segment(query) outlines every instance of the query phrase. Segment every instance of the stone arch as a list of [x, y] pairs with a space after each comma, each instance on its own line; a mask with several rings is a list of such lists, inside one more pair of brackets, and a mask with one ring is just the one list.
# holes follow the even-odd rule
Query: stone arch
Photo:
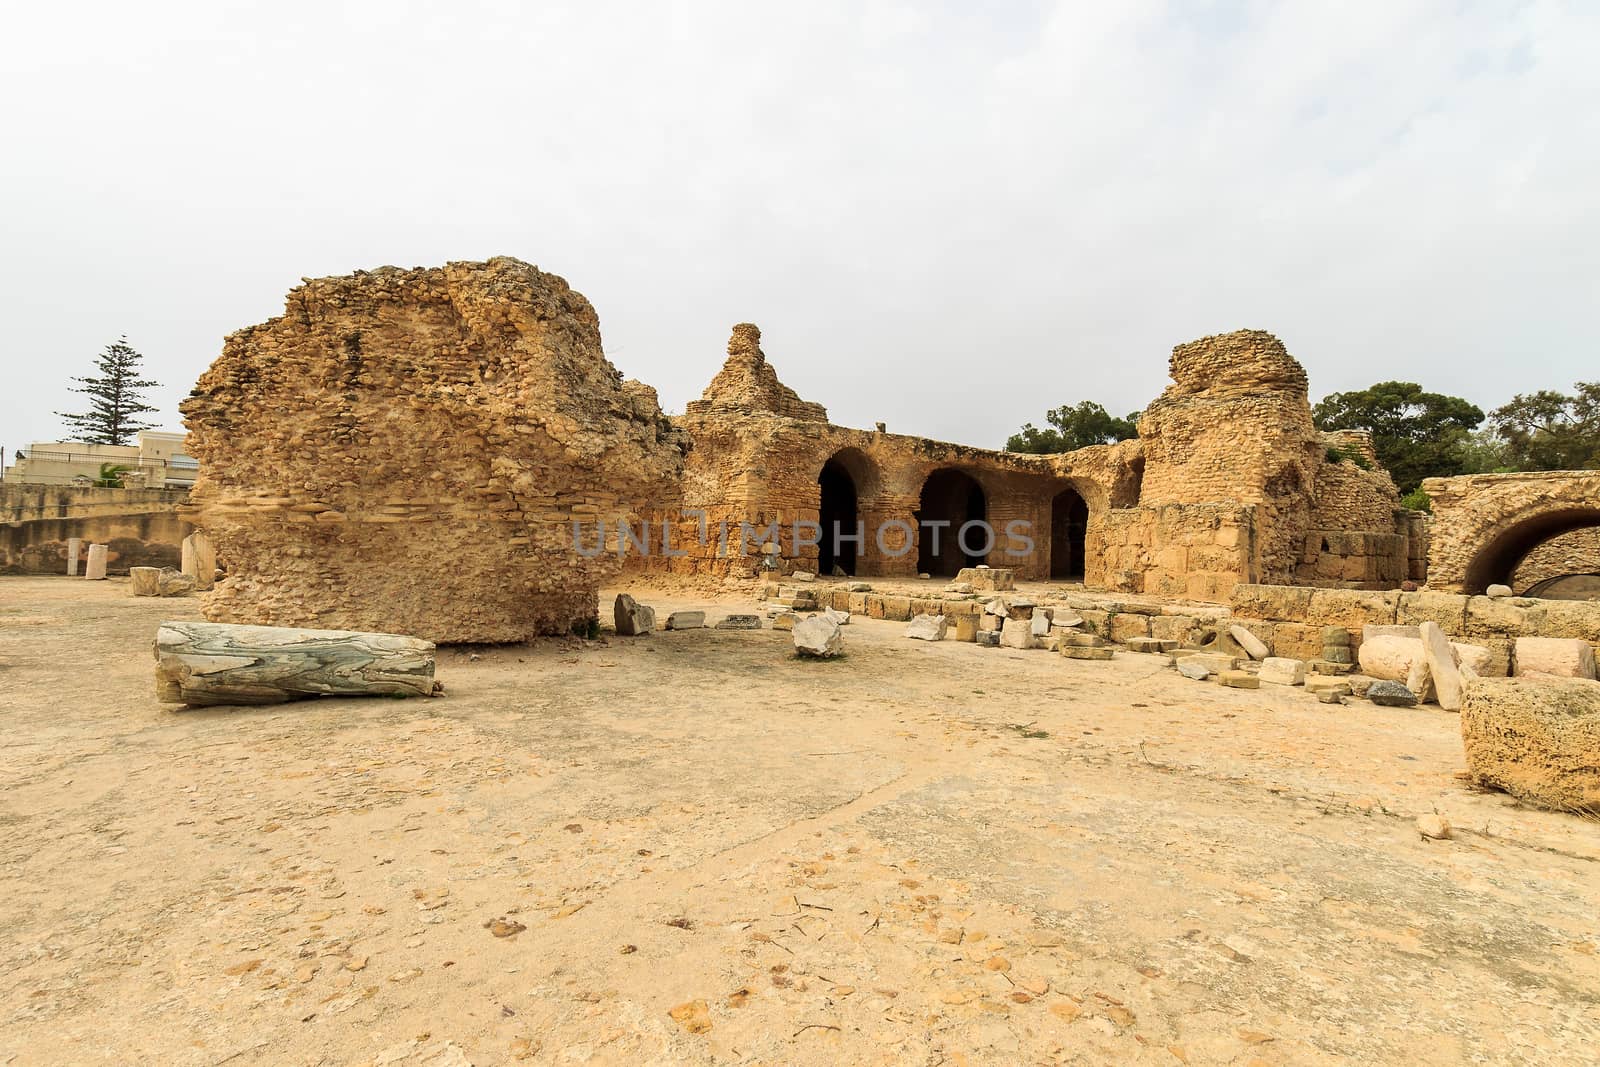
[[1430, 533], [1428, 585], [1432, 589], [1479, 594], [1494, 584], [1510, 584], [1518, 564], [1540, 545], [1571, 531], [1600, 525], [1600, 471], [1582, 471], [1468, 476], [1427, 480], [1423, 485], [1435, 504]]
[[1086, 571], [1086, 557], [1089, 505], [1083, 494], [1074, 486], [1069, 485], [1059, 489], [1050, 500], [1050, 539], [1049, 578], [1083, 581]]
[[824, 462], [816, 477], [819, 490], [819, 525], [821, 529], [821, 542], [818, 547], [818, 573], [830, 574], [836, 566], [848, 575], [856, 576], [872, 532], [863, 528], [863, 504], [878, 494], [878, 473], [871, 459], [858, 448], [846, 447], [836, 451]]
[[[953, 577], [963, 566], [975, 566], [987, 560], [988, 550], [970, 553], [963, 550], [959, 531], [968, 523], [988, 521], [988, 494], [972, 472], [956, 467], [939, 467], [930, 472], [923, 481], [915, 518], [918, 529], [918, 572]], [[967, 547], [978, 549], [990, 544], [990, 537], [974, 529], [967, 536]]]

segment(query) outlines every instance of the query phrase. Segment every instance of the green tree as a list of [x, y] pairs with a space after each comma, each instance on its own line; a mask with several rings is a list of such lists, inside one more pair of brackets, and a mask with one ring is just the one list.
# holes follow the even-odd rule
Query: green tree
[[1481, 409], [1461, 398], [1424, 391], [1419, 384], [1404, 382], [1381, 382], [1365, 390], [1330, 394], [1312, 409], [1316, 425], [1323, 430], [1354, 429], [1369, 431], [1379, 460], [1389, 471], [1403, 495], [1417, 488], [1423, 478], [1461, 473], [1462, 453], [1470, 433], [1485, 419]]
[[1490, 421], [1505, 443], [1506, 452], [1515, 470], [1571, 470], [1600, 468], [1600, 382], [1577, 382], [1572, 395], [1546, 390], [1516, 397], [1490, 414]]
[[1092, 445], [1112, 443], [1137, 437], [1136, 423], [1140, 412], [1135, 412], [1124, 418], [1113, 417], [1098, 403], [1086, 401], [1073, 405], [1063, 405], [1047, 412], [1046, 420], [1052, 428], [1041, 429], [1027, 422], [1018, 433], [1009, 437], [1005, 445], [1005, 451], [1040, 454], [1067, 452]]
[[92, 444], [129, 445], [139, 431], [152, 428], [155, 424], [138, 421], [138, 416], [158, 410], [143, 402], [141, 390], [159, 386], [157, 382], [140, 379], [142, 357], [128, 345], [125, 336], [106, 348], [96, 361], [97, 376], [72, 378], [81, 384], [71, 390], [91, 397], [90, 410], [81, 414], [55, 413], [65, 420], [74, 438]]

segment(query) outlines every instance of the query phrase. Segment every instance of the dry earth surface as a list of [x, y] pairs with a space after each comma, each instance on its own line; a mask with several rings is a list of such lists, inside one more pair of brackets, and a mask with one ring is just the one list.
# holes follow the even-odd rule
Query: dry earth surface
[[[1299, 690], [1238, 691], [1183, 680], [1148, 656], [1079, 663], [1053, 654], [905, 641], [902, 624], [853, 619], [842, 661], [795, 660], [788, 633], [709, 631], [441, 652], [442, 699], [314, 701], [262, 709], [173, 710], [154, 702], [150, 646], [159, 619], [198, 617], [195, 601], [131, 599], [125, 581], [0, 578], [0, 866], [0, 1064], [910, 1063], [1589, 1063], [1600, 1041], [1600, 823], [1530, 810], [1464, 786], [1456, 717], [1436, 710], [1321, 705]], [[1414, 818], [1438, 809], [1458, 828], [1453, 841], [1422, 840]], [[660, 614], [693, 601], [632, 590]]]

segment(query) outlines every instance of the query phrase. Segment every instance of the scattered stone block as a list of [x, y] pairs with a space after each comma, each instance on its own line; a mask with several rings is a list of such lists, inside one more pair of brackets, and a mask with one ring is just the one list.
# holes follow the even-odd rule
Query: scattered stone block
[[978, 627], [980, 632], [998, 632], [1002, 627], [1004, 621], [1002, 617], [986, 613], [978, 617]]
[[1357, 674], [1353, 674], [1344, 679], [1349, 683], [1352, 695], [1358, 697], [1366, 697], [1370, 687], [1376, 680], [1368, 676]]
[[1492, 598], [1502, 598], [1514, 596], [1513, 591], [1509, 586], [1502, 584], [1491, 584], [1485, 591], [1485, 595]]
[[1036, 604], [1030, 597], [1015, 597], [1003, 598], [1007, 607], [1006, 618], [1011, 620], [1024, 621], [1030, 621], [1035, 610]]
[[1600, 809], [1600, 685], [1579, 679], [1545, 676], [1471, 680], [1465, 687], [1460, 723], [1469, 774], [1478, 784], [1502, 789], [1523, 802], [1544, 808], [1592, 813]]
[[1053, 632], [1040, 637], [1036, 637], [1037, 647], [1053, 652], [1057, 652], [1061, 646], [1061, 634]]
[[1366, 698], [1375, 704], [1391, 707], [1413, 707], [1419, 702], [1416, 694], [1408, 687], [1396, 681], [1381, 679], [1372, 681], [1365, 694]]
[[797, 618], [800, 618], [794, 612], [786, 611], [771, 617], [772, 629], [778, 631], [788, 631], [793, 630]]
[[1183, 677], [1198, 681], [1204, 681], [1211, 677], [1213, 673], [1208, 667], [1201, 663], [1188, 658], [1176, 661], [1175, 666], [1178, 673]]
[[1042, 638], [1050, 634], [1052, 622], [1047, 608], [1035, 608], [1029, 623], [1030, 633], [1036, 638]]
[[761, 629], [761, 621], [759, 616], [751, 614], [730, 614], [715, 624], [715, 628], [720, 629], [757, 630]]
[[1218, 673], [1218, 680], [1220, 684], [1226, 687], [1242, 689], [1258, 689], [1261, 683], [1258, 676], [1247, 671], [1239, 670], [1226, 670]]
[[88, 554], [84, 577], [89, 580], [105, 580], [107, 575], [108, 546], [104, 544], [91, 544], [88, 549]]
[[1177, 649], [1177, 641], [1152, 637], [1133, 637], [1126, 642], [1126, 647], [1131, 651], [1141, 653], [1167, 653]]
[[969, 568], [962, 568], [955, 577], [957, 582], [970, 583], [973, 588], [990, 591], [1005, 591], [1014, 589], [1014, 570], [1010, 568], [992, 568], [984, 566]]
[[954, 640], [958, 641], [969, 642], [975, 641], [979, 630], [980, 617], [975, 615], [957, 615], [953, 617], [954, 629]]
[[1432, 621], [1425, 621], [1420, 624], [1421, 639], [1425, 659], [1439, 705], [1446, 710], [1459, 711], [1462, 703], [1462, 681], [1457, 665], [1456, 653], [1440, 627]]
[[[1514, 674], [1519, 677], [1535, 674], [1594, 680], [1596, 676], [1596, 660], [1593, 647], [1579, 638], [1517, 637], [1514, 643]], [[91, 569], [94, 560], [91, 554]]]
[[618, 636], [641, 636], [653, 632], [655, 624], [654, 608], [640, 604], [630, 594], [620, 593], [614, 601], [614, 620], [615, 630]]
[[1315, 673], [1325, 675], [1341, 675], [1353, 672], [1354, 664], [1347, 662], [1334, 662], [1323, 659], [1309, 661], [1308, 669]]
[[1268, 647], [1261, 639], [1240, 624], [1231, 624], [1228, 629], [1229, 636], [1248, 654], [1251, 659], [1259, 661], [1264, 660], [1271, 654]]
[[1000, 632], [996, 630], [978, 630], [975, 635], [976, 642], [979, 646], [986, 647], [999, 647], [1000, 639]]
[[905, 632], [906, 638], [928, 641], [939, 641], [945, 638], [948, 625], [948, 617], [941, 615], [919, 615], [911, 620]]
[[974, 588], [971, 582], [958, 582], [951, 583], [945, 587], [945, 592], [956, 594], [965, 594], [972, 593]]
[[789, 575], [792, 581], [803, 583], [810, 583], [816, 581], [816, 574], [808, 571], [796, 570]]
[[1006, 625], [1000, 632], [1000, 643], [1002, 647], [1021, 649], [1029, 649], [1037, 647], [1037, 641], [1028, 625]]
[[1331, 692], [1339, 696], [1351, 695], [1352, 687], [1346, 679], [1314, 675], [1307, 675], [1305, 682], [1306, 691], [1316, 694]]
[[795, 649], [802, 655], [815, 658], [833, 658], [844, 652], [841, 627], [830, 618], [820, 614], [803, 618], [794, 625], [792, 637]]
[[1063, 646], [1097, 648], [1105, 646], [1106, 641], [1097, 635], [1084, 633], [1071, 633], [1063, 635], [1062, 642]]
[[1108, 636], [1113, 642], [1126, 645], [1136, 639], [1150, 637], [1150, 617], [1145, 615], [1123, 611], [1112, 615], [1109, 620]]
[[192, 575], [170, 568], [164, 568], [159, 571], [157, 582], [159, 597], [175, 597], [191, 595], [198, 587], [198, 580]]
[[1060, 653], [1063, 657], [1079, 660], [1110, 660], [1115, 656], [1112, 649], [1108, 647], [1086, 646], [1063, 643], [1060, 648]]
[[1314, 693], [1319, 702], [1327, 704], [1341, 704], [1343, 701], [1343, 694], [1336, 690], [1319, 690]]
[[1321, 638], [1324, 647], [1341, 646], [1351, 646], [1351, 636], [1348, 628], [1337, 626], [1322, 627]]
[[1183, 662], [1195, 663], [1204, 666], [1214, 674], [1218, 674], [1236, 669], [1240, 662], [1235, 656], [1217, 653], [1198, 652], [1183, 658]]
[[1304, 684], [1306, 672], [1306, 663], [1301, 660], [1282, 657], [1269, 657], [1262, 661], [1258, 676], [1261, 682], [1278, 685], [1295, 686]]
[[156, 567], [137, 567], [130, 567], [131, 596], [160, 596], [160, 579], [161, 569]]
[[212, 589], [215, 583], [216, 565], [216, 556], [214, 546], [203, 532], [197, 530], [184, 539], [181, 546], [181, 572], [190, 575], [196, 579], [196, 588], [203, 591]]
[[1052, 626], [1061, 629], [1073, 629], [1083, 626], [1085, 621], [1082, 615], [1069, 609], [1056, 608], [1051, 618]]
[[831, 608], [825, 610], [823, 614], [834, 621], [841, 626], [849, 625], [850, 620], [850, 615], [848, 611], [839, 610]]
[[665, 627], [669, 631], [701, 628], [705, 626], [705, 612], [698, 610], [679, 610], [671, 613], [668, 617]]
[[82, 542], [80, 538], [73, 537], [67, 539], [66, 575], [76, 577], [78, 573], [78, 566], [82, 551]]
[[867, 593], [872, 591], [872, 586], [868, 583], [860, 581], [854, 581], [846, 584], [844, 588], [846, 592], [853, 593]]

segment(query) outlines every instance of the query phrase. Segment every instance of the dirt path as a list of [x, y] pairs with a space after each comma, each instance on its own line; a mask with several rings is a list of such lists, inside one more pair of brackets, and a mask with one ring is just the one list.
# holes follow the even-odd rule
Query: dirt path
[[[996, 1063], [1593, 1063], [1600, 1023], [1600, 824], [1519, 809], [1506, 798], [1464, 788], [1455, 718], [1440, 711], [1323, 706], [1296, 690], [1235, 691], [1186, 681], [1141, 656], [1094, 664], [1033, 652], [904, 641], [901, 624], [852, 620], [843, 661], [796, 661], [783, 632], [688, 631], [586, 647], [556, 643], [441, 654], [442, 700], [311, 702], [257, 710], [174, 711], [154, 703], [149, 648], [158, 619], [198, 616], [194, 601], [132, 600], [124, 582], [0, 579], [0, 1064]], [[1420, 840], [1413, 818], [1437, 808], [1462, 830], [1452, 842]], [[642, 597], [662, 611], [691, 603], [680, 594]]]

